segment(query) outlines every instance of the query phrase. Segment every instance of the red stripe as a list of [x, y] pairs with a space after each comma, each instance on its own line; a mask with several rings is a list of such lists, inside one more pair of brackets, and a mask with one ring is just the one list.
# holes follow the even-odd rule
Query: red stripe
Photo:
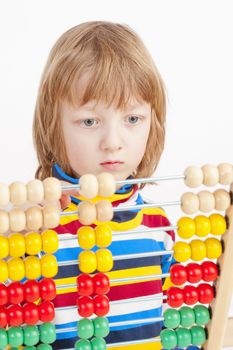
[[[169, 226], [171, 225], [170, 221], [167, 218], [162, 215], [152, 215], [144, 214], [143, 216], [142, 225], [144, 225], [151, 228], [161, 227], [165, 226]], [[174, 242], [175, 239], [175, 232], [173, 231], [166, 231], [171, 237]]]

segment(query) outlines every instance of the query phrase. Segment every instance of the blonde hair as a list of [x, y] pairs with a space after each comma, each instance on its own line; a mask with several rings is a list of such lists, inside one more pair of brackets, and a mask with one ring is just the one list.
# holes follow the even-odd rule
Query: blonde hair
[[149, 177], [154, 173], [164, 147], [166, 104], [165, 88], [160, 75], [149, 53], [140, 38], [129, 26], [105, 21], [93, 21], [80, 24], [66, 31], [57, 41], [51, 50], [40, 83], [35, 109], [33, 127], [33, 139], [39, 163], [35, 176], [42, 180], [50, 175], [53, 162], [57, 162], [64, 172], [75, 178], [74, 172], [69, 164], [66, 152], [61, 125], [60, 106], [62, 101], [66, 101], [74, 106], [77, 100], [76, 83], [84, 73], [88, 72], [90, 77], [82, 98], [82, 105], [93, 99], [110, 104], [114, 102], [118, 108], [124, 108], [131, 97], [150, 103], [152, 116], [151, 127], [145, 153], [141, 162], [135, 172], [133, 177]]

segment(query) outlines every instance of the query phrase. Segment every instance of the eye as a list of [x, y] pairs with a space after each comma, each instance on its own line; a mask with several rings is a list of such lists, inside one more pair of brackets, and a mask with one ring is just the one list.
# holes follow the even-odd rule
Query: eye
[[136, 115], [131, 115], [128, 117], [127, 118], [131, 125], [132, 124], [136, 124], [137, 123], [139, 119], [143, 119]]
[[80, 122], [80, 124], [84, 124], [86, 127], [90, 127], [93, 126], [96, 121], [95, 119], [89, 118], [87, 119], [85, 119]]

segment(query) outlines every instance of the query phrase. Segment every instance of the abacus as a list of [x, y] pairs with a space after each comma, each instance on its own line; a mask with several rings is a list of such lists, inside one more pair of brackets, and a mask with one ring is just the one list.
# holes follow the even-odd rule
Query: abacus
[[[18, 181], [8, 186], [0, 183], [0, 233], [0, 348], [23, 346], [27, 349], [49, 350], [63, 331], [60, 327], [55, 328], [53, 321], [56, 314], [62, 318], [63, 307], [59, 307], [59, 290], [66, 288], [76, 290], [74, 302], [70, 308], [71, 318], [76, 318], [76, 326], [69, 330], [78, 335], [78, 339], [73, 345], [72, 349], [81, 350], [99, 350], [127, 345], [127, 343], [106, 344], [105, 339], [109, 334], [112, 325], [108, 320], [109, 310], [118, 308], [119, 300], [109, 300], [112, 285], [137, 279], [131, 276], [120, 279], [108, 278], [114, 265], [123, 259], [125, 255], [113, 257], [110, 247], [115, 236], [120, 239], [127, 233], [135, 236], [150, 235], [155, 239], [161, 230], [177, 231], [182, 240], [168, 246], [169, 249], [146, 253], [146, 256], [159, 257], [173, 255], [176, 261], [171, 267], [169, 273], [156, 274], [152, 272], [139, 276], [141, 281], [165, 278], [172, 285], [163, 293], [147, 298], [138, 298], [135, 303], [145, 304], [149, 301], [155, 303], [165, 301], [169, 306], [160, 317], [153, 317], [146, 319], [147, 323], [163, 323], [163, 329], [159, 337], [142, 340], [151, 349], [160, 349], [160, 341], [164, 349], [182, 348], [212, 350], [217, 350], [222, 348], [227, 321], [227, 314], [233, 290], [233, 281], [231, 267], [233, 260], [233, 210], [231, 204], [233, 173], [232, 165], [223, 163], [218, 166], [206, 165], [201, 168], [192, 166], [187, 168], [184, 175], [114, 181], [112, 174], [104, 173], [95, 176], [90, 174], [82, 175], [78, 185], [61, 185], [60, 181], [51, 177], [43, 181], [33, 180], [26, 185]], [[107, 200], [115, 192], [117, 184], [135, 184], [156, 182], [182, 178], [187, 186], [193, 188], [200, 186], [231, 185], [231, 191], [219, 188], [213, 193], [206, 191], [184, 193], [179, 201], [115, 207]], [[163, 206], [179, 205], [186, 216], [179, 219], [176, 226], [169, 225], [143, 229], [135, 229], [124, 232], [111, 229], [110, 224], [114, 213]], [[59, 200], [63, 191], [74, 188], [80, 191], [82, 200], [75, 211], [61, 210], [52, 203]], [[60, 266], [78, 264], [79, 272], [76, 284], [59, 285], [56, 279]], [[77, 230], [77, 238], [73, 235], [66, 237], [57, 234], [61, 217], [72, 217], [79, 220], [80, 226]], [[79, 255], [74, 259], [60, 264], [58, 250], [64, 242], [79, 247]], [[209, 216], [199, 215], [194, 218], [189, 217], [198, 211], [206, 213], [216, 210]], [[129, 259], [139, 259], [145, 257], [144, 253], [130, 254]], [[24, 210], [19, 207], [28, 202], [34, 205]], [[140, 350], [140, 340], [129, 344]], [[10, 201], [14, 207], [9, 211], [3, 209]], [[125, 324], [133, 325], [141, 320], [127, 320]], [[225, 217], [215, 211], [227, 212]], [[46, 200], [43, 206], [37, 205]], [[127, 298], [124, 302], [127, 309]], [[214, 237], [208, 237], [211, 232]]]

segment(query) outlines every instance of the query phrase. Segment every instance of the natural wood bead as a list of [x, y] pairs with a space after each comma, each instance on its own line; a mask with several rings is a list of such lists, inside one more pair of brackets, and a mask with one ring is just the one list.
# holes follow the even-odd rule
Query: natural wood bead
[[27, 183], [27, 198], [30, 203], [39, 203], [43, 201], [44, 199], [44, 187], [42, 181], [39, 180], [39, 179], [35, 179]]
[[186, 185], [187, 186], [193, 188], [201, 186], [203, 182], [203, 172], [201, 168], [196, 166], [191, 166], [187, 168], [186, 169], [184, 173], [185, 177], [184, 181]]
[[213, 194], [213, 193], [204, 190], [198, 193], [199, 203], [199, 210], [202, 212], [209, 212], [215, 209], [215, 198]]
[[61, 184], [59, 180], [53, 177], [49, 177], [43, 180], [44, 192], [44, 199], [48, 201], [55, 201], [60, 199], [62, 192], [61, 188]]
[[79, 221], [84, 225], [89, 225], [93, 223], [96, 219], [96, 207], [94, 203], [92, 202], [86, 201], [82, 201], [78, 206], [78, 211]]
[[116, 185], [114, 176], [112, 174], [105, 172], [98, 174], [97, 177], [99, 188], [99, 193], [98, 191], [99, 196], [105, 197], [109, 197], [113, 195], [115, 193], [116, 189]]
[[233, 168], [232, 164], [226, 163], [222, 163], [218, 165], [219, 176], [219, 180], [220, 184], [227, 185], [233, 183]]
[[218, 189], [213, 193], [215, 198], [215, 209], [218, 211], [224, 211], [228, 209], [230, 207], [231, 201], [229, 192], [223, 189]]
[[10, 199], [10, 195], [9, 188], [6, 184], [0, 183], [0, 206], [4, 207], [5, 206], [9, 203]]
[[10, 200], [12, 204], [17, 206], [20, 205], [25, 204], [23, 203], [27, 202], [27, 189], [25, 184], [21, 182], [14, 182], [9, 186], [10, 194]]
[[97, 220], [103, 222], [111, 221], [111, 220], [113, 217], [113, 210], [111, 202], [110, 202], [107, 200], [102, 200], [96, 203], [97, 219]]
[[59, 209], [55, 207], [50, 205], [46, 205], [43, 209], [43, 223], [44, 227], [49, 228], [54, 228], [58, 226], [60, 222], [60, 211]]
[[98, 192], [98, 182], [96, 176], [91, 174], [86, 174], [81, 176], [79, 181], [80, 187], [80, 193], [83, 197], [88, 198], [93, 198], [97, 196]]
[[36, 206], [28, 208], [25, 212], [26, 214], [26, 224], [27, 230], [31, 230], [36, 231], [40, 229], [43, 225], [43, 216], [42, 209], [39, 207]]
[[8, 212], [1, 210], [0, 211], [0, 234], [4, 234], [5, 233], [9, 230], [10, 224]]
[[21, 231], [25, 229], [26, 227], [26, 216], [24, 211], [18, 208], [13, 208], [9, 213], [10, 230], [13, 231]]
[[185, 192], [181, 197], [181, 208], [184, 213], [188, 214], [192, 214], [196, 213], [199, 209], [199, 200], [197, 195], [191, 192]]
[[209, 164], [207, 164], [202, 167], [203, 175], [204, 175], [203, 184], [207, 186], [215, 186], [219, 181], [219, 172], [217, 167], [213, 165]]

